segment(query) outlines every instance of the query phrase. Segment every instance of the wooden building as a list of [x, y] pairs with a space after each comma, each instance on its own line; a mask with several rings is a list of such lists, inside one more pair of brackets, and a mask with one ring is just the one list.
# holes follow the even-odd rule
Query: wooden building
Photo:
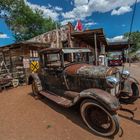
[[[38, 70], [39, 66], [39, 57], [38, 52], [42, 49], [47, 47], [48, 48], [62, 48], [71, 47], [69, 48], [77, 47], [81, 47], [90, 48], [92, 51], [92, 58], [93, 62], [97, 65], [98, 64], [99, 56], [100, 54], [104, 54], [105, 53], [105, 49], [108, 45], [104, 34], [102, 29], [89, 30], [78, 32], [74, 31], [74, 28], [70, 22], [66, 25], [61, 27], [61, 28], [47, 32], [31, 39], [26, 41], [13, 44], [1, 47], [0, 48], [0, 62], [4, 61], [8, 69], [13, 75], [14, 78], [17, 78], [26, 82], [29, 74]], [[70, 56], [73, 57], [73, 56], [74, 55]]]
[[[32, 43], [22, 42], [14, 44], [10, 45], [9, 45], [2, 47], [0, 47], [0, 64], [3, 60], [4, 61], [6, 66], [8, 70], [13, 76], [15, 78], [19, 79], [21, 83], [25, 83], [27, 80], [28, 75], [32, 72], [31, 65], [31, 61], [35, 60], [39, 61], [38, 56], [38, 51], [42, 48], [46, 47], [46, 44]], [[4, 68], [1, 74], [6, 73], [5, 70]], [[38, 65], [37, 63], [36, 65]]]

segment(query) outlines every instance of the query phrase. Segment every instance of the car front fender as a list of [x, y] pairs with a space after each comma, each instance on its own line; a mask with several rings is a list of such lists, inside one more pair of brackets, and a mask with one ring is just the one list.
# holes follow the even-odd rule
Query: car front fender
[[116, 111], [121, 108], [121, 106], [119, 100], [115, 97], [109, 93], [103, 90], [99, 89], [95, 89], [91, 88], [92, 89], [83, 90], [85, 91], [80, 92], [80, 95], [74, 99], [75, 101], [76, 102], [81, 99], [87, 98], [91, 98], [91, 99], [95, 100], [101, 104], [106, 108], [111, 111]]

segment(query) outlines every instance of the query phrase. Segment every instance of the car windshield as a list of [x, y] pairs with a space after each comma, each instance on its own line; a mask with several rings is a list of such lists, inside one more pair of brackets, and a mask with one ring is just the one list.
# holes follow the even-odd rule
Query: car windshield
[[120, 52], [113, 52], [115, 53], [110, 53], [108, 57], [110, 61], [111, 60], [121, 60], [122, 58], [122, 56]]
[[70, 63], [79, 62], [89, 62], [90, 58], [91, 52], [90, 50], [86, 48], [84, 49], [66, 48], [68, 49], [57, 50], [59, 51], [53, 52], [51, 54], [51, 51], [47, 52], [46, 50], [46, 53], [43, 53], [42, 58], [41, 57], [43, 64], [44, 62], [45, 67], [59, 67], [64, 66], [64, 67], [70, 64]]
[[44, 54], [44, 58], [45, 66], [50, 67], [60, 67], [61, 65], [61, 61], [59, 53], [55, 53], [53, 54]]
[[80, 47], [80, 49], [74, 48], [64, 48], [66, 49], [62, 49], [62, 51], [64, 55], [64, 62], [68, 64], [68, 63], [79, 62], [85, 62], [89, 61], [89, 55], [91, 52], [89, 49], [85, 48], [81, 49]]

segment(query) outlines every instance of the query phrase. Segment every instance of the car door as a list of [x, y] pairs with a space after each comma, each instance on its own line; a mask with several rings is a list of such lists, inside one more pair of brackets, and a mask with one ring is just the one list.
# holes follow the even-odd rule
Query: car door
[[42, 55], [42, 59], [40, 75], [42, 84], [44, 89], [49, 90], [54, 92], [54, 89], [57, 89], [62, 88], [63, 82], [63, 78], [62, 74], [63, 68], [62, 70], [61, 63], [60, 54], [58, 53], [53, 53], [47, 54], [48, 53]]

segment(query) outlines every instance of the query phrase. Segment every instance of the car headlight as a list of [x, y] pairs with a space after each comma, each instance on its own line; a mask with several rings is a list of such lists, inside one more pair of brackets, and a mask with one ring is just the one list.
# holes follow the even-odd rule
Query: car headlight
[[107, 83], [110, 87], [114, 87], [119, 83], [119, 79], [115, 77], [111, 76], [107, 76], [109, 77], [106, 77], [106, 81]]
[[130, 76], [130, 72], [128, 70], [124, 70], [121, 74], [122, 78], [126, 79]]

